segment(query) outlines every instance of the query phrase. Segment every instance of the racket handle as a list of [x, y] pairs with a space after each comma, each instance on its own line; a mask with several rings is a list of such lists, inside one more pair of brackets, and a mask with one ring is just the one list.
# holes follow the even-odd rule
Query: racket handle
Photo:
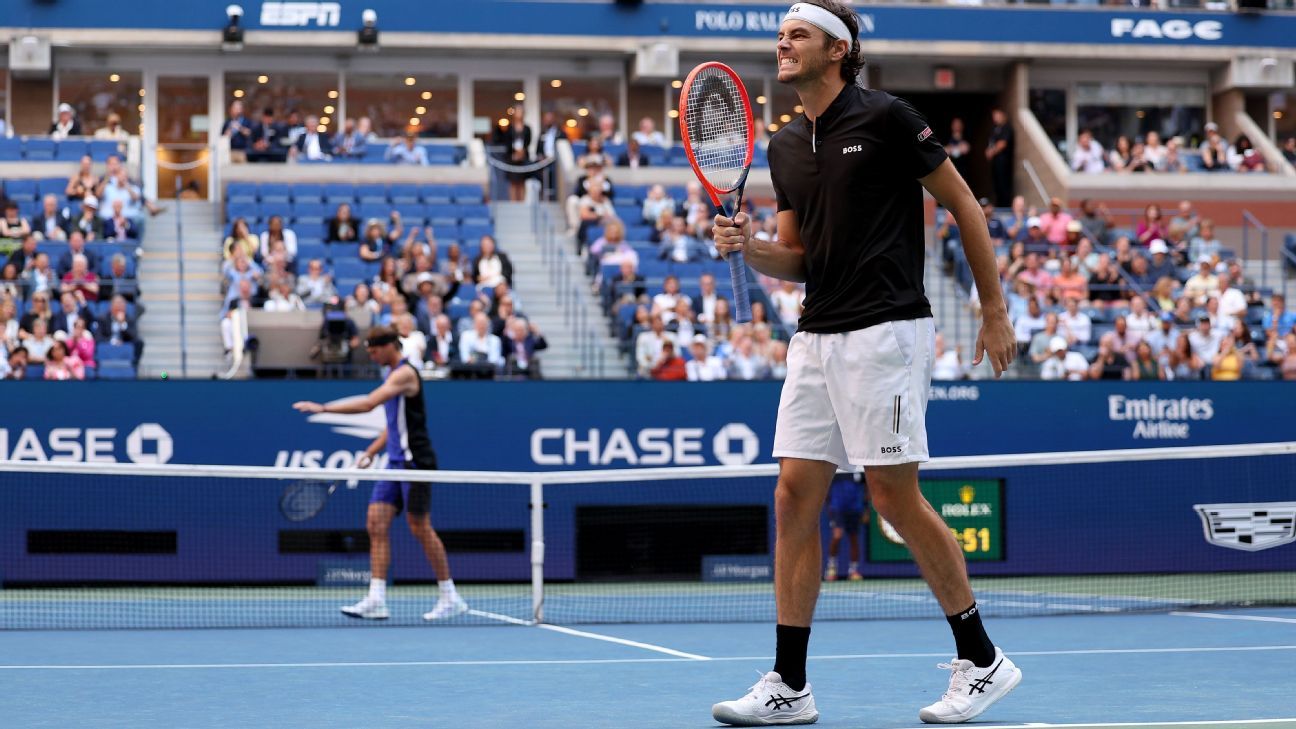
[[748, 277], [744, 258], [742, 252], [736, 251], [729, 254], [727, 258], [730, 268], [732, 289], [734, 296], [734, 318], [737, 323], [749, 323], [752, 318], [750, 298], [748, 288]]

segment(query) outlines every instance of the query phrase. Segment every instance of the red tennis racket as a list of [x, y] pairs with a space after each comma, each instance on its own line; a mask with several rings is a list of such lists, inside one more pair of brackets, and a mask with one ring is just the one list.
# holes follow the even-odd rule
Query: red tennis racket
[[[679, 106], [679, 124], [688, 159], [696, 175], [718, 211], [731, 219], [741, 208], [743, 191], [752, 162], [754, 143], [752, 111], [745, 86], [731, 67], [717, 62], [708, 62], [695, 67], [683, 83]], [[736, 322], [748, 322], [752, 319], [746, 266], [741, 251], [728, 254]], [[736, 194], [732, 208], [727, 208], [720, 198]]]

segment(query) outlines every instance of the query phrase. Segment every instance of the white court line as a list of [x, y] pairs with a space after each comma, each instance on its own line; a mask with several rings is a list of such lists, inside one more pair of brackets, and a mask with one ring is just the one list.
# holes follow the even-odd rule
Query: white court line
[[[773, 660], [773, 656], [689, 657], [693, 654], [682, 653], [680, 657], [609, 659], [538, 659], [406, 661], [306, 662], [284, 663], [181, 664], [109, 664], [75, 665], [40, 664], [28, 665], [0, 665], [0, 670], [126, 670], [152, 669], [214, 669], [380, 667], [500, 666], [549, 665], [587, 665], [653, 663], [683, 663], [703, 660], [713, 662], [760, 662]], [[1086, 649], [1078, 650], [1029, 651], [1013, 651], [1012, 656], [1038, 656], [1234, 652], [1279, 651], [1296, 651], [1296, 645], [1269, 645], [1261, 646], [1175, 648]], [[810, 655], [808, 660], [854, 660], [926, 658], [949, 659], [950, 652], [926, 653], [890, 653], [835, 655]]]
[[1287, 618], [1264, 616], [1242, 615], [1178, 611], [1172, 611], [1169, 615], [1184, 617], [1191, 617], [1224, 620], [1231, 620], [1296, 624], [1296, 618]]
[[597, 633], [577, 630], [560, 626], [545, 624], [535, 624], [531, 622], [507, 616], [485, 611], [469, 610], [468, 613], [477, 616], [517, 625], [533, 625], [539, 628], [563, 634], [638, 648], [690, 660], [711, 660], [705, 656], [684, 652], [653, 644], [640, 642]]
[[[1035, 727], [1055, 729], [1067, 728], [1078, 729], [1093, 727], [1187, 727], [1223, 725], [1255, 725], [1289, 723], [1296, 722], [1296, 717], [1289, 718], [1251, 719], [1187, 721], [1133, 722], [1077, 723], [1064, 723], [1060, 724], [1044, 723], [1011, 724], [993, 725], [975, 725], [977, 729], [1023, 729], [1029, 727]], [[929, 729], [930, 725], [926, 725], [922, 727], [913, 727], [908, 729]]]

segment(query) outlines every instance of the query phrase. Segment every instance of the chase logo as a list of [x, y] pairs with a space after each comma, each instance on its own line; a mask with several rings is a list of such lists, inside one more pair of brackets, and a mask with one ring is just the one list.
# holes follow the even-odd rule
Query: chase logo
[[1206, 540], [1212, 545], [1245, 551], [1260, 551], [1296, 541], [1296, 501], [1246, 504], [1200, 504], [1193, 507], [1201, 517]]

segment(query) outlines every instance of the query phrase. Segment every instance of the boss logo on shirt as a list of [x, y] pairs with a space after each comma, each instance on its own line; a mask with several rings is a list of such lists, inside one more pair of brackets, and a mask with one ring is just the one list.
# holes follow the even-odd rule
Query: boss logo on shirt
[[851, 153], [858, 152], [862, 151], [862, 145], [855, 145], [853, 146], [848, 146], [843, 148], [842, 153], [843, 155]]

